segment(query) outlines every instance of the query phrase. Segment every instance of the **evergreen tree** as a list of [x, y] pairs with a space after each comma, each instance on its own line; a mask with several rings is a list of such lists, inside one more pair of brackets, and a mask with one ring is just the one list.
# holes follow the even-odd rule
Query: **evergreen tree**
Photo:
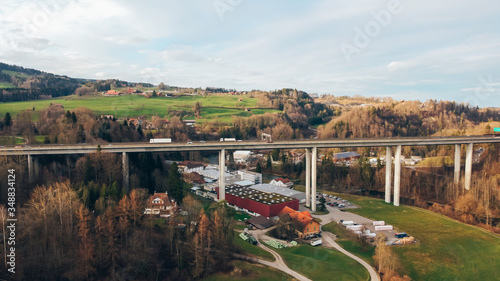
[[184, 198], [183, 191], [183, 180], [182, 180], [180, 172], [178, 171], [178, 167], [176, 163], [174, 161], [169, 170], [167, 181], [167, 190], [169, 195], [175, 200], [179, 203], [182, 202], [183, 196]]
[[325, 211], [326, 211], [326, 207], [325, 205], [326, 201], [324, 197], [322, 195], [321, 198], [319, 200], [319, 204], [317, 205], [318, 209], [318, 211], [322, 212]]
[[268, 169], [272, 169], [272, 166], [271, 155], [268, 155], [266, 164], [266, 168]]
[[10, 127], [12, 124], [12, 118], [9, 112], [7, 112], [4, 117], [4, 124], [6, 127]]
[[261, 167], [260, 162], [257, 162], [256, 171], [257, 173], [261, 173], [262, 171]]

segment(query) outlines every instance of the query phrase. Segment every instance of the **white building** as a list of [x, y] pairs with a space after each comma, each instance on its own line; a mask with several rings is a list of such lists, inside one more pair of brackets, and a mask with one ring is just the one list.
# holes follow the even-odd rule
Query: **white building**
[[233, 156], [234, 160], [236, 163], [240, 163], [245, 164], [249, 157], [250, 157], [251, 153], [251, 151], [250, 151], [236, 150], [238, 151], [234, 151]]
[[242, 177], [241, 178], [241, 180], [245, 180], [250, 181], [256, 184], [258, 184], [262, 183], [262, 174], [245, 170], [238, 170], [238, 176]]
[[283, 178], [276, 178], [278, 179], [274, 179], [269, 183], [272, 185], [274, 185], [284, 187], [290, 188], [293, 187], [293, 181], [292, 183], [289, 179]]

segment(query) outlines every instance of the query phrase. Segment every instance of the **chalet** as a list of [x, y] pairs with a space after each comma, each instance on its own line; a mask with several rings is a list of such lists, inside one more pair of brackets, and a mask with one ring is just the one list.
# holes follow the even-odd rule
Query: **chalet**
[[300, 212], [294, 210], [288, 207], [284, 207], [279, 214], [281, 220], [287, 217], [293, 220], [300, 222], [301, 226], [302, 226], [302, 230], [297, 230], [298, 237], [301, 239], [306, 239], [315, 236], [320, 233], [321, 227], [319, 223], [313, 219], [311, 215], [308, 211]]
[[352, 152], [343, 152], [341, 153], [334, 153], [333, 156], [333, 160], [334, 162], [347, 161], [356, 160], [360, 158], [360, 156], [358, 153]]
[[276, 178], [278, 179], [273, 179], [270, 183], [271, 185], [275, 185], [285, 187], [292, 188], [293, 186], [293, 181], [292, 183], [289, 179], [283, 178]]
[[178, 163], [179, 172], [184, 173], [189, 173], [198, 172], [196, 173], [202, 172], [205, 168], [203, 164], [203, 163], [196, 162], [190, 161], [183, 161]]
[[110, 90], [105, 93], [102, 94], [105, 96], [118, 96], [122, 95], [122, 93], [114, 90]]
[[174, 216], [178, 209], [177, 204], [174, 200], [171, 200], [166, 191], [165, 193], [156, 193], [150, 196], [150, 198], [148, 199], [144, 214], [149, 215], [158, 215], [161, 217], [170, 217]]

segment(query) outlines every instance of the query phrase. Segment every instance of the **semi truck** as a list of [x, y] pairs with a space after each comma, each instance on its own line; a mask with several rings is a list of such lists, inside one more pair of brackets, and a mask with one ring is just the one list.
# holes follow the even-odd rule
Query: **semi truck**
[[155, 139], [150, 139], [150, 143], [171, 143], [172, 141], [172, 139], [170, 138], [157, 138]]
[[220, 142], [234, 142], [237, 140], [234, 138], [220, 138]]

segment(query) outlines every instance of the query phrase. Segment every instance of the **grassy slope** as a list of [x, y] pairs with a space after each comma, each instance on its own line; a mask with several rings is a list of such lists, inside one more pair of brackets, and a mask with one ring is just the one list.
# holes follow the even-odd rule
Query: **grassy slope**
[[273, 268], [257, 264], [253, 264], [241, 261], [233, 261], [233, 266], [239, 270], [237, 274], [234, 270], [232, 273], [226, 274], [219, 273], [203, 279], [203, 280], [208, 281], [233, 281], [231, 280], [240, 281], [260, 281], [281, 280], [285, 281], [290, 280], [294, 280], [292, 277], [284, 273]]
[[262, 114], [266, 112], [279, 112], [278, 110], [270, 109], [256, 109], [251, 112], [247, 112], [239, 108], [242, 106], [250, 108], [256, 107], [258, 100], [253, 98], [245, 98], [240, 102], [237, 96], [211, 96], [205, 98], [201, 96], [184, 96], [176, 98], [152, 98], [148, 99], [140, 95], [125, 95], [127, 96], [112, 97], [96, 96], [80, 98], [73, 96], [58, 99], [5, 103], [0, 105], [0, 114], [8, 112], [14, 115], [25, 109], [30, 109], [34, 107], [38, 110], [46, 108], [52, 103], [60, 103], [64, 105], [65, 110], [72, 110], [78, 107], [85, 107], [91, 109], [97, 114], [111, 114], [118, 118], [144, 116], [150, 117], [156, 115], [162, 117], [167, 116], [167, 109], [178, 110], [183, 110], [192, 114], [194, 104], [198, 101], [202, 104], [202, 119], [197, 120], [201, 122], [213, 119], [216, 117], [221, 121], [226, 122], [231, 122], [232, 115], [245, 116], [249, 116], [252, 114]]
[[17, 87], [13, 85], [13, 84], [5, 82], [0, 82], [0, 89], [10, 88], [14, 88]]
[[373, 266], [374, 264], [373, 258], [375, 247], [370, 245], [366, 252], [361, 251], [361, 245], [356, 240], [354, 236], [346, 229], [335, 222], [333, 222], [322, 226], [322, 231], [328, 231], [334, 233], [337, 237], [336, 242], [342, 247], [348, 251], [360, 257]]
[[320, 247], [314, 247], [307, 245], [299, 245], [301, 246], [282, 249], [273, 249], [281, 255], [289, 267], [315, 281], [328, 280], [369, 280], [369, 275], [367, 270], [361, 265], [352, 259], [337, 251]]
[[376, 220], [383, 220], [414, 237], [419, 240], [420, 244], [408, 246], [399, 246], [392, 248], [400, 257], [401, 262], [404, 267], [403, 273], [407, 274], [415, 280], [496, 280], [500, 274], [500, 236], [494, 234], [482, 229], [455, 221], [444, 216], [418, 208], [406, 206], [396, 207], [377, 199], [345, 195], [341, 196], [351, 201], [362, 208], [349, 211]]
[[260, 248], [259, 247], [241, 239], [238, 232], [234, 232], [234, 235], [233, 244], [237, 246], [245, 252], [250, 255], [253, 256], [267, 260], [272, 261], [274, 261], [274, 258], [271, 253], [268, 252]]

